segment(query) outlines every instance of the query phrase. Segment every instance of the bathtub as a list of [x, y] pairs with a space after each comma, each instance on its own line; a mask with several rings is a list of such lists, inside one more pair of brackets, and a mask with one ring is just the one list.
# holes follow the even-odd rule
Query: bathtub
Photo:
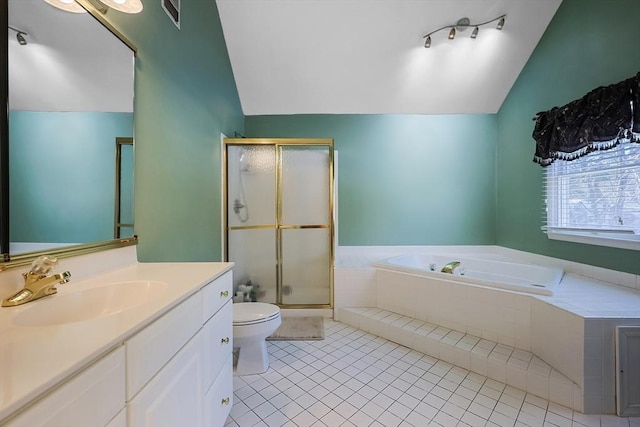
[[[562, 269], [518, 262], [507, 258], [486, 254], [460, 256], [456, 255], [444, 255], [415, 254], [411, 255], [401, 255], [372, 263], [371, 266], [375, 268], [440, 279], [452, 280], [456, 282], [541, 295], [553, 295], [553, 290], [560, 282], [564, 273]], [[461, 264], [454, 270], [453, 274], [440, 272], [443, 266], [453, 261], [457, 261]]]

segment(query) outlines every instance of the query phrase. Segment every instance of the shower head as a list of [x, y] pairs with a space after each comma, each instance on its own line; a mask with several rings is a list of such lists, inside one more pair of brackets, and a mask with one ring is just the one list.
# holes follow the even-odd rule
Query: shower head
[[249, 172], [248, 157], [246, 151], [243, 149], [240, 156], [239, 161], [239, 168], [241, 172]]

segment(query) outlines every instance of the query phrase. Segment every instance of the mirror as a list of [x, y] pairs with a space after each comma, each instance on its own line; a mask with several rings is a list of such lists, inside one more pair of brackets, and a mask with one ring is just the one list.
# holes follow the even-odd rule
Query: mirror
[[[13, 259], [15, 254], [81, 245], [97, 242], [106, 242], [119, 237], [120, 212], [132, 213], [132, 207], [121, 203], [132, 203], [131, 193], [124, 197], [116, 192], [123, 176], [132, 176], [132, 145], [126, 161], [122, 161], [120, 141], [133, 139], [133, 80], [135, 48], [111, 27], [87, 1], [79, 0], [91, 13], [70, 13], [56, 8], [42, 0], [8, 0], [8, 163], [3, 158], [3, 165], [9, 169], [9, 184], [2, 182], [2, 192], [8, 187], [9, 247], [1, 247], [5, 261]], [[3, 229], [1, 241], [6, 241], [7, 230]], [[125, 222], [131, 226], [132, 217]], [[132, 227], [126, 232], [132, 236]]]

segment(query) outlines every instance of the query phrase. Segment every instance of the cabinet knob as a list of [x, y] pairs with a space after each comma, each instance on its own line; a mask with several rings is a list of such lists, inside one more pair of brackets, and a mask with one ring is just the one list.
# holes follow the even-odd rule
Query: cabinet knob
[[229, 337], [225, 337], [227, 338], [222, 338], [221, 341], [222, 344], [228, 344], [230, 341]]
[[220, 293], [220, 297], [226, 297], [230, 294], [229, 293], [226, 289], [225, 291], [221, 291]]
[[221, 405], [224, 406], [228, 405], [230, 402], [230, 398], [228, 397], [225, 398], [221, 400]]

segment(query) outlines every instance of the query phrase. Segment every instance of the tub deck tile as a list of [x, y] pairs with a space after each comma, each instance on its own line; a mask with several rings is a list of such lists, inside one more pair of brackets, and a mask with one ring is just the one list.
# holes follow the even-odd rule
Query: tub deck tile
[[[504, 388], [505, 383], [515, 398], [526, 392], [558, 404], [581, 411], [581, 388], [531, 352], [519, 349], [487, 339], [416, 319], [378, 308], [341, 308], [341, 321], [355, 327], [428, 355], [435, 358], [431, 370], [449, 370], [452, 365], [490, 378], [479, 393], [489, 399], [492, 392], [491, 383]], [[449, 380], [453, 383], [465, 377], [456, 378], [454, 374]], [[384, 344], [379, 350], [384, 352]]]

